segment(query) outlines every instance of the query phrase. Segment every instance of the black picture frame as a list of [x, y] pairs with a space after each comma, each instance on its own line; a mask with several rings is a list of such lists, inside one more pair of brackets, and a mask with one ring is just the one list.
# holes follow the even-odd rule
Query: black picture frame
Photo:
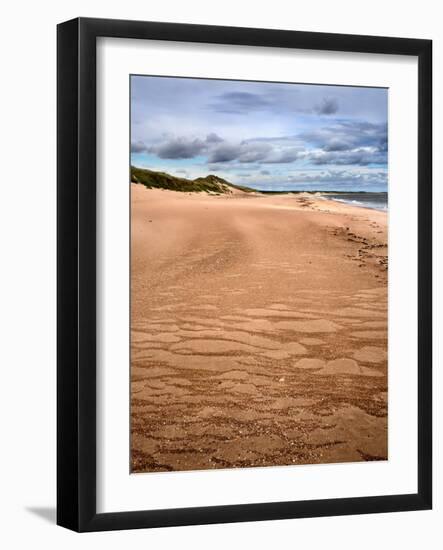
[[[431, 509], [432, 502], [432, 208], [432, 44], [430, 40], [364, 36], [167, 23], [80, 18], [58, 24], [57, 165], [58, 194], [57, 205], [57, 349], [57, 524], [79, 532], [296, 518]], [[418, 450], [417, 493], [384, 496], [251, 504], [111, 513], [96, 513], [96, 253], [96, 41], [97, 37], [106, 37], [287, 48], [416, 56], [418, 60], [418, 355]]]

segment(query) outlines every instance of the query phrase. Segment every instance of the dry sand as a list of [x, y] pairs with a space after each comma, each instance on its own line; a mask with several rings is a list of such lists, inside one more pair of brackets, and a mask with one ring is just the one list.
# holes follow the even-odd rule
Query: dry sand
[[228, 195], [186, 194], [163, 190], [151, 190], [132, 184], [131, 390], [132, 472], [162, 471], [376, 460], [387, 459], [387, 214], [306, 195]]

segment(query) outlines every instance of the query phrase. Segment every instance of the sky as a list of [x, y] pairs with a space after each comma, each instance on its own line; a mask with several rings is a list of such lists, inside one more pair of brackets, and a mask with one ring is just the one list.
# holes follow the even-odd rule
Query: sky
[[131, 164], [189, 179], [214, 174], [234, 183], [264, 190], [300, 190], [387, 191], [387, 117], [388, 89], [375, 88], [219, 80], [145, 76], [131, 76]]

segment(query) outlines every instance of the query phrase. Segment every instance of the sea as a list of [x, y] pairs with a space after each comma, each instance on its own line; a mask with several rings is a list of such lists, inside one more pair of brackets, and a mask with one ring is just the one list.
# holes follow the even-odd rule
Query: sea
[[331, 193], [323, 194], [324, 198], [330, 199], [359, 207], [375, 209], [375, 210], [386, 211], [388, 210], [388, 192], [368, 192], [364, 193], [360, 192], [347, 192], [345, 193]]

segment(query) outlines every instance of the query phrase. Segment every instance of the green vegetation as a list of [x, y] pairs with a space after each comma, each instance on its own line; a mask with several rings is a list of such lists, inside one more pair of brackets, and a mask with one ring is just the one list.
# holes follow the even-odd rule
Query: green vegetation
[[218, 194], [232, 193], [233, 188], [245, 192], [254, 192], [256, 190], [246, 187], [235, 185], [215, 175], [210, 175], [192, 180], [184, 178], [179, 178], [163, 172], [157, 172], [146, 169], [143, 169], [131, 166], [131, 182], [142, 184], [148, 188], [158, 188], [172, 190], [182, 192], [204, 192]]

